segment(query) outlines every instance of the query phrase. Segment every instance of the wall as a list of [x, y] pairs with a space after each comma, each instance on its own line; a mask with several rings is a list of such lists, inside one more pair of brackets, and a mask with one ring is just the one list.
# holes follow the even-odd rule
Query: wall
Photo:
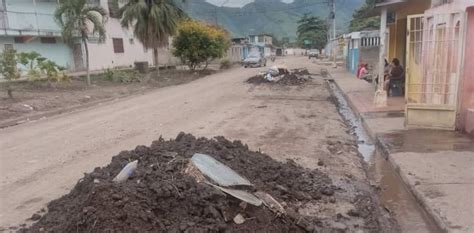
[[43, 56], [55, 62], [59, 65], [69, 68], [73, 68], [74, 66], [72, 58], [72, 53], [70, 48], [65, 44], [64, 44], [60, 38], [57, 37], [56, 44], [45, 44], [41, 43], [39, 38], [36, 38], [31, 41], [22, 44], [14, 43], [13, 37], [0, 37], [0, 43], [2, 46], [0, 50], [3, 50], [3, 44], [13, 44], [13, 48], [19, 52], [30, 52], [35, 51], [39, 53]]
[[[119, 19], [109, 18], [106, 25], [106, 29], [107, 37], [105, 43], [94, 43], [92, 42], [88, 43], [90, 56], [89, 55], [90, 63], [90, 70], [98, 70], [115, 67], [130, 67], [134, 65], [134, 62], [147, 62], [151, 65], [154, 65], [153, 50], [151, 49], [145, 49], [138, 39], [133, 36], [133, 32], [129, 29], [128, 30], [121, 27]], [[171, 39], [169, 42], [169, 46], [158, 50], [158, 63], [162, 66], [177, 65], [181, 63], [178, 58], [172, 56], [170, 47], [171, 45]], [[114, 53], [112, 38], [123, 38], [124, 53]], [[107, 0], [101, 0], [101, 6], [108, 10], [108, 5]]]
[[244, 57], [243, 46], [241, 45], [233, 45], [231, 46], [230, 46], [227, 52], [227, 56], [226, 57], [229, 61], [234, 62], [241, 62]]
[[460, 128], [470, 133], [474, 133], [474, 7], [470, 7], [467, 11], [467, 26], [465, 50], [464, 59], [464, 66], [463, 75], [461, 83], [461, 95], [460, 102], [461, 100], [460, 123]]
[[364, 64], [368, 64], [369, 68], [369, 71], [372, 73], [376, 72], [378, 69], [379, 52], [380, 50], [378, 46], [376, 47], [360, 47], [359, 50], [359, 59], [360, 63]]

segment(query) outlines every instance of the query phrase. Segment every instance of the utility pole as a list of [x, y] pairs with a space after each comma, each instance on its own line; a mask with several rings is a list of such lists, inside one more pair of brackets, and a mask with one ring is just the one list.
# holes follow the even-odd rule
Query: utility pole
[[332, 31], [333, 36], [332, 37], [332, 43], [331, 41], [332, 46], [333, 60], [334, 64], [332, 65], [336, 68], [337, 67], [336, 60], [336, 51], [335, 47], [336, 39], [336, 0], [332, 0], [332, 15], [333, 19], [332, 26], [333, 26]]
[[215, 6], [214, 18], [214, 22], [217, 27], [218, 25], [218, 8], [219, 7]]

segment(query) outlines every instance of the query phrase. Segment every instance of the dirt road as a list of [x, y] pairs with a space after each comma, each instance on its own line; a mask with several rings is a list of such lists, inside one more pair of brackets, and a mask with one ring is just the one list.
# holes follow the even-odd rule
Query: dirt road
[[[112, 156], [125, 149], [131, 149], [138, 145], [149, 144], [161, 135], [165, 138], [175, 137], [181, 130], [199, 136], [213, 137], [221, 134], [227, 138], [241, 140], [254, 150], [261, 150], [275, 158], [281, 160], [292, 158], [303, 166], [312, 168], [319, 167], [330, 174], [335, 182], [344, 183], [344, 179], [351, 179], [356, 185], [365, 182], [365, 175], [354, 143], [339, 115], [334, 104], [328, 100], [329, 94], [321, 77], [316, 76], [312, 82], [304, 86], [287, 87], [262, 85], [256, 86], [244, 83], [247, 78], [256, 74], [260, 69], [235, 68], [226, 72], [215, 74], [184, 85], [168, 87], [142, 95], [114, 102], [109, 102], [87, 109], [0, 130], [0, 159], [1, 163], [0, 190], [0, 226], [5, 227], [21, 223], [36, 211], [44, 207], [47, 202], [67, 193], [70, 189], [85, 172], [91, 172], [94, 167], [106, 165]], [[287, 65], [295, 68], [307, 66], [311, 73], [319, 73], [319, 66], [309, 62], [306, 57], [291, 57], [283, 60]], [[312, 211], [335, 214], [349, 210], [351, 203], [338, 202], [339, 206], [332, 208], [321, 206], [307, 209], [309, 215]]]

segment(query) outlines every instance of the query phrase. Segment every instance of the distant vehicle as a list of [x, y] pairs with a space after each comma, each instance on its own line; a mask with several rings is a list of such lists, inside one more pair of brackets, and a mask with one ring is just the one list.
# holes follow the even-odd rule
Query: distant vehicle
[[247, 58], [243, 60], [243, 65], [245, 68], [249, 67], [253, 67], [257, 66], [259, 67], [266, 66], [267, 61], [265, 57], [258, 53], [254, 53], [256, 54], [250, 54]]
[[315, 49], [311, 49], [308, 53], [308, 58], [310, 59], [314, 57], [314, 58], [318, 58], [319, 52], [319, 51]]

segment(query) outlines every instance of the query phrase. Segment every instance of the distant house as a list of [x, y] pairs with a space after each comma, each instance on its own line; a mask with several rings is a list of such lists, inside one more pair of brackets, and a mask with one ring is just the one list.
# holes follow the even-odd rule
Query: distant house
[[238, 38], [232, 38], [231, 41], [231, 45], [227, 53], [227, 57], [230, 61], [235, 62], [239, 62], [246, 58], [248, 56], [250, 48], [250, 45], [248, 41], [248, 38], [240, 37], [236, 37]]
[[[84, 46], [79, 38], [71, 47], [64, 43], [61, 37], [61, 29], [54, 19], [54, 12], [58, 4], [56, 0], [0, 0], [0, 43], [2, 46], [1, 50], [8, 48], [12, 48], [20, 52], [28, 52], [35, 51], [62, 66], [66, 67], [70, 71], [81, 71], [85, 69], [85, 57]], [[128, 67], [133, 66], [134, 62], [147, 62], [156, 65], [152, 51], [144, 48], [142, 44], [133, 36], [132, 30], [123, 29], [120, 24], [120, 20], [116, 16], [109, 6], [109, 0], [91, 0], [89, 4], [99, 5], [106, 9], [109, 13], [109, 18], [106, 24], [106, 31], [107, 37], [105, 43], [98, 43], [97, 38], [91, 37], [88, 44], [89, 48], [90, 69], [93, 70], [116, 67]], [[158, 61], [160, 65], [174, 65], [180, 61], [171, 55], [169, 46], [159, 50], [159, 57]]]
[[273, 45], [273, 40], [272, 36], [265, 34], [260, 34], [258, 35], [250, 35], [248, 36], [249, 40], [249, 43], [255, 47], [257, 47], [262, 54], [266, 57], [267, 57], [271, 56]]
[[362, 31], [358, 32], [354, 32], [346, 34], [341, 38], [344, 42], [343, 45], [344, 45], [341, 49], [341, 55], [345, 55], [346, 65], [347, 70], [355, 74], [360, 63], [361, 64], [368, 64], [370, 70], [374, 71], [377, 70], [378, 63], [379, 59], [379, 48], [380, 42], [379, 31]]

